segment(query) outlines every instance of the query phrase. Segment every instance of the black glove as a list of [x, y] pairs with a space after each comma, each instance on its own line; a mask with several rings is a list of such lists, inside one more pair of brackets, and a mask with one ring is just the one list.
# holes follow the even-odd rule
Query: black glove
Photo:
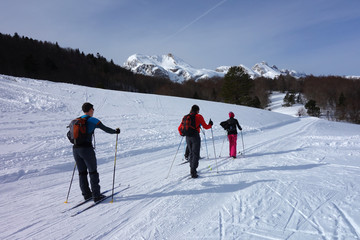
[[120, 133], [120, 129], [118, 128], [116, 128], [115, 132], [116, 130], [116, 134], [119, 134]]
[[240, 131], [242, 131], [242, 128], [240, 126]]
[[209, 123], [209, 125], [213, 126], [213, 122], [210, 118]]

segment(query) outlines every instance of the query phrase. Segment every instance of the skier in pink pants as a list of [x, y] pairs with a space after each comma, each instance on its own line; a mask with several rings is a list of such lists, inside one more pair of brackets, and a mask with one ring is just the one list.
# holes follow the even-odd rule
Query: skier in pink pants
[[220, 123], [221, 126], [226, 130], [227, 130], [229, 143], [229, 152], [230, 157], [236, 158], [237, 152], [236, 148], [237, 146], [237, 127], [241, 132], [242, 130], [242, 129], [238, 122], [238, 120], [233, 117], [235, 116], [233, 112], [229, 112], [229, 119], [225, 121]]

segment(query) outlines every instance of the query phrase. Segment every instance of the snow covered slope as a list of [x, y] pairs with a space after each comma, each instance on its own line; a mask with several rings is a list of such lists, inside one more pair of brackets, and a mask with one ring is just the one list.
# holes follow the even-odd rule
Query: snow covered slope
[[[331, 239], [360, 239], [360, 126], [326, 121], [315, 118], [298, 118], [268, 111], [221, 103], [154, 95], [105, 90], [60, 83], [55, 83], [0, 75], [0, 193], [0, 239]], [[105, 202], [75, 217], [71, 217], [74, 211], [63, 212], [81, 200], [77, 174], [75, 175], [68, 203], [64, 204], [74, 165], [70, 143], [66, 138], [66, 127], [70, 120], [81, 114], [81, 106], [86, 100], [94, 104], [95, 114], [107, 127], [121, 127], [116, 165], [116, 185], [132, 186], [114, 198], [114, 203]], [[182, 141], [178, 155], [174, 157], [182, 138], [176, 132], [183, 115], [187, 113], [193, 104], [198, 104], [206, 122], [211, 118], [215, 124], [213, 130], [206, 130], [202, 145], [198, 179], [189, 179], [189, 165], [181, 165], [184, 146]], [[110, 189], [112, 185], [116, 137], [96, 129], [96, 151], [102, 189]], [[238, 137], [238, 150], [246, 153], [236, 159], [228, 159], [228, 145], [225, 134], [218, 124], [227, 118], [228, 111], [233, 111], [243, 128], [243, 134]], [[174, 159], [174, 164], [168, 177], [169, 169]]]
[[271, 111], [288, 115], [295, 117], [297, 117], [300, 109], [303, 108], [306, 113], [305, 105], [297, 103], [292, 105], [292, 106], [287, 107], [283, 107], [284, 102], [283, 101], [286, 95], [286, 93], [277, 92], [273, 92], [270, 96], [269, 98], [270, 102], [268, 107], [266, 108]]

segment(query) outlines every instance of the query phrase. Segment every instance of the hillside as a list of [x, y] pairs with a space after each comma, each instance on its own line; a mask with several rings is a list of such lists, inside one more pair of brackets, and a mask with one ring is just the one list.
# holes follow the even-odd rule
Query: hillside
[[[241, 96], [236, 96], [241, 92], [241, 88], [231, 93], [232, 97], [224, 91], [224, 81], [230, 68], [229, 66], [223, 66], [213, 70], [195, 68], [181, 59], [171, 54], [160, 56], [132, 55], [124, 67], [116, 65], [112, 60], [109, 61], [100, 54], [86, 54], [78, 49], [62, 48], [56, 43], [44, 42], [25, 37], [20, 37], [16, 32], [13, 36], [0, 34], [0, 74], [37, 79], [45, 79], [56, 82], [63, 82], [98, 88], [164, 95], [240, 104], [264, 108], [268, 107], [270, 92], [274, 91], [298, 93], [302, 93], [307, 100], [314, 100], [321, 109], [321, 115], [325, 115], [328, 120], [343, 121], [355, 123], [360, 123], [360, 95], [358, 78], [334, 76], [306, 76], [293, 70], [279, 69], [275, 66], [271, 66], [264, 62], [259, 63], [250, 68], [240, 65], [254, 81], [249, 90]], [[244, 97], [252, 100], [245, 102], [232, 101]], [[236, 89], [240, 86], [232, 86], [231, 89]]]
[[[182, 239], [360, 239], [360, 188], [358, 183], [360, 174], [360, 125], [332, 122], [310, 117], [300, 118], [263, 110], [221, 103], [165, 96], [98, 89], [70, 84], [36, 80], [0, 75], [0, 107], [2, 123], [0, 127], [0, 190], [1, 194], [0, 213], [0, 239]], [[81, 114], [80, 107], [86, 100], [94, 104], [95, 114], [106, 126], [122, 128], [119, 138], [116, 166], [116, 185], [121, 184], [120, 188], [130, 185], [129, 189], [115, 196], [114, 203], [105, 202], [75, 217], [70, 217], [75, 211], [63, 212], [81, 200], [77, 174], [75, 175], [68, 203], [64, 204], [74, 166], [71, 145], [66, 138], [67, 124], [75, 117]], [[181, 143], [178, 155], [174, 157], [181, 140], [177, 128], [183, 115], [187, 113], [193, 104], [198, 104], [206, 122], [211, 118], [214, 122], [213, 132], [208, 130], [202, 135], [202, 145], [198, 179], [189, 179], [189, 165], [181, 165], [184, 147]], [[112, 186], [115, 146], [115, 137], [96, 129], [96, 151], [102, 189], [108, 189]], [[219, 123], [228, 118], [228, 111], [233, 111], [243, 128], [243, 135], [239, 134], [238, 150], [245, 154], [233, 160], [227, 158], [227, 143], [225, 134]], [[168, 177], [169, 169], [174, 159], [174, 164]]]

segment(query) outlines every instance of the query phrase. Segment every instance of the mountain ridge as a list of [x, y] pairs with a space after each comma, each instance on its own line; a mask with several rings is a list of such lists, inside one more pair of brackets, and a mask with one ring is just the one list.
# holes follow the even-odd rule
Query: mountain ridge
[[[166, 78], [176, 82], [183, 82], [192, 79], [197, 80], [215, 77], [224, 77], [230, 68], [232, 66], [220, 66], [214, 70], [202, 68], [203, 69], [197, 69], [180, 58], [170, 53], [165, 55], [152, 55], [152, 56], [141, 54], [132, 54], [123, 65], [123, 67], [135, 73], [150, 76]], [[290, 75], [296, 78], [305, 77], [306, 73], [299, 73], [295, 70], [281, 69], [280, 71], [276, 65], [270, 66], [267, 62], [263, 61], [262, 62], [255, 64], [251, 69], [242, 64], [238, 65], [244, 69], [251, 78], [264, 77], [273, 79], [281, 75]]]

